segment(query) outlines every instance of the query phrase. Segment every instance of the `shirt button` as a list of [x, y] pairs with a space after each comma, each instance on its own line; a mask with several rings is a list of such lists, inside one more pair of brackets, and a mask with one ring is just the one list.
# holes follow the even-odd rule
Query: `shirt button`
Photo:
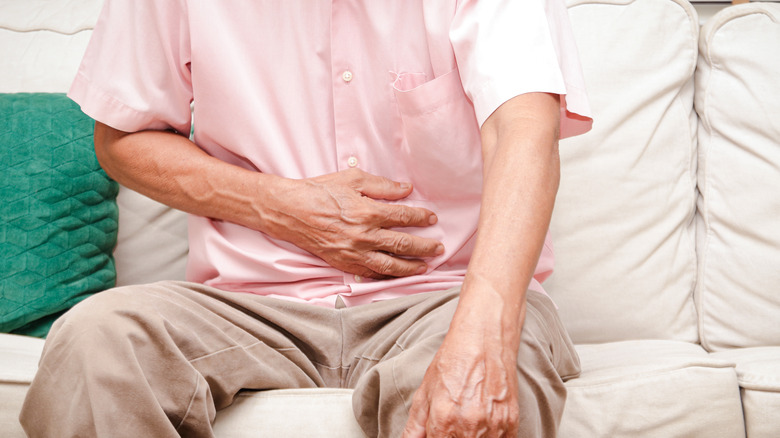
[[356, 283], [362, 283], [363, 280], [361, 276], [357, 275], [354, 275], [354, 279]]
[[351, 168], [357, 167], [358, 163], [358, 161], [356, 157], [352, 156], [353, 157], [349, 157], [347, 161], [348, 166]]
[[342, 79], [346, 82], [350, 82], [353, 78], [353, 74], [351, 71], [347, 70], [345, 71], [344, 71], [342, 75]]

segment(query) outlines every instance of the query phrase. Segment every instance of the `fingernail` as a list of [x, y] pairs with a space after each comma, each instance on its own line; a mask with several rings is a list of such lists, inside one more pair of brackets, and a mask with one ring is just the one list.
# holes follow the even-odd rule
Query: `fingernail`
[[437, 215], [433, 214], [429, 216], [429, 224], [432, 225], [436, 224], [438, 221]]
[[445, 249], [443, 245], [441, 244], [439, 244], [436, 248], [435, 256], [436, 254], [437, 256], [442, 255], [445, 251]]
[[416, 275], [421, 275], [427, 272], [427, 266], [423, 265], [424, 266], [420, 266], [416, 271]]
[[411, 188], [411, 183], [406, 182], [402, 182], [401, 184], [400, 182], [400, 187], [404, 190], [409, 190], [407, 189]]

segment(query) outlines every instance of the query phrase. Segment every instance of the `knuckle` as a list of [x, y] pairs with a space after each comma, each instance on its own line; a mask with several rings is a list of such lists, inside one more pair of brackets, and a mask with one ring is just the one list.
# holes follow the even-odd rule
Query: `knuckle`
[[519, 424], [520, 420], [520, 411], [519, 406], [513, 404], [508, 410], [507, 421], [508, 425], [514, 428]]
[[393, 252], [397, 254], [404, 255], [411, 255], [414, 248], [414, 243], [413, 245], [412, 238], [408, 235], [401, 235], [395, 239], [393, 246]]
[[375, 272], [371, 268], [366, 261], [367, 259], [367, 255], [362, 255], [357, 259], [352, 260], [347, 264], [348, 268], [343, 271], [362, 277], [367, 278], [377, 278], [380, 276]]
[[364, 266], [360, 266], [360, 267], [356, 269], [353, 273], [361, 277], [368, 278], [377, 279], [382, 277], [372, 270]]
[[376, 240], [375, 233], [369, 232], [365, 230], [354, 230], [351, 237], [352, 240], [356, 246], [366, 250], [371, 250], [375, 246]]
[[434, 240], [430, 239], [425, 242], [424, 246], [424, 250], [426, 255], [433, 255], [437, 254], [437, 251], [440, 245], [439, 241]]
[[371, 252], [367, 258], [367, 267], [375, 272], [379, 274], [388, 275], [393, 275], [393, 260], [391, 257], [374, 252]]
[[387, 233], [383, 230], [379, 230], [372, 233], [369, 239], [371, 247], [378, 251], [384, 251], [391, 252], [394, 247], [394, 238]]
[[401, 224], [408, 224], [412, 223], [413, 219], [413, 215], [409, 208], [403, 207], [396, 210], [395, 219]]
[[366, 228], [376, 221], [376, 214], [374, 210], [365, 205], [358, 204], [352, 206], [344, 211], [342, 214], [342, 220], [348, 224], [354, 226], [359, 226], [362, 228]]
[[447, 428], [456, 423], [457, 417], [452, 406], [448, 404], [437, 403], [431, 406], [431, 417], [435, 419], [434, 427], [438, 427], [443, 429]]
[[347, 184], [354, 189], [358, 190], [362, 190], [365, 184], [365, 175], [359, 169], [355, 168], [350, 168], [339, 172], [340, 175], [343, 176]]
[[394, 265], [391, 258], [387, 257], [382, 259], [379, 263], [377, 268], [377, 272], [382, 274], [389, 275], [393, 275], [397, 273], [394, 270]]
[[362, 172], [357, 168], [348, 168], [350, 169], [343, 170], [342, 173], [346, 176], [353, 179], [362, 179]]
[[472, 430], [472, 431], [481, 429], [486, 423], [484, 416], [478, 415], [479, 414], [475, 415], [469, 416], [461, 419], [461, 424], [464, 429], [468, 430]]
[[427, 384], [424, 380], [421, 385], [418, 389], [414, 394], [412, 399], [412, 403], [413, 407], [425, 406], [427, 408], [429, 400], [428, 399]]
[[366, 239], [365, 234], [358, 231], [351, 227], [346, 227], [348, 228], [342, 229], [340, 234], [342, 238], [338, 240], [343, 248], [353, 250], [357, 250], [361, 249], [364, 245]]
[[377, 208], [375, 204], [369, 204], [362, 212], [364, 220], [369, 223], [378, 227], [381, 223], [385, 221], [386, 215], [383, 211]]
[[493, 436], [516, 436], [516, 431], [518, 430], [520, 419], [520, 411], [519, 406], [515, 403], [503, 403], [493, 408], [492, 413], [487, 420], [495, 428]]

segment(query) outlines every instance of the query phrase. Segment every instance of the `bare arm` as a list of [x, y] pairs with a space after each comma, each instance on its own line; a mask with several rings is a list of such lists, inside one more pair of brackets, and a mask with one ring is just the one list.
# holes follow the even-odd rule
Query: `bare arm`
[[128, 133], [97, 123], [95, 130], [95, 146], [98, 160], [108, 174], [122, 184], [170, 206], [197, 215], [233, 222], [290, 242], [320, 257], [332, 266], [347, 272], [373, 278], [411, 275], [425, 271], [426, 263], [418, 258], [440, 255], [444, 250], [439, 242], [388, 229], [394, 227], [428, 226], [436, 222], [436, 216], [429, 210], [385, 203], [377, 200], [399, 200], [409, 195], [413, 187], [354, 169], [303, 180], [293, 180], [240, 168], [211, 157], [186, 138], [173, 132], [151, 131]]
[[97, 158], [105, 171], [113, 178], [124, 185], [172, 207], [198, 215], [231, 221], [252, 228], [260, 227], [259, 206], [262, 200], [257, 198], [257, 186], [270, 183], [274, 177], [245, 170], [236, 166], [230, 166], [208, 155], [185, 137], [169, 131], [145, 131], [134, 133], [122, 132], [98, 122], [95, 127], [95, 146]]
[[559, 96], [540, 93], [532, 93], [516, 97], [505, 103], [488, 118], [482, 129], [484, 168], [484, 186], [477, 242], [467, 273], [456, 312], [447, 335], [415, 396], [405, 437], [464, 436], [516, 436], [518, 419], [516, 366], [521, 332], [525, 314], [525, 294], [534, 272], [549, 224], [559, 180], [558, 134]]

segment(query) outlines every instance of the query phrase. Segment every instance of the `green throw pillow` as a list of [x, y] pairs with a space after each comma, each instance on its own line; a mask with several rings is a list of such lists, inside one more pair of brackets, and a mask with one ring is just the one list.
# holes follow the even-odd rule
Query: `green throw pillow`
[[93, 146], [94, 121], [80, 111], [79, 106], [62, 94], [0, 94], [0, 242], [0, 331], [41, 337], [45, 337], [55, 319], [78, 302], [95, 293], [113, 286], [116, 278], [112, 252], [116, 242], [118, 213], [115, 199], [119, 186], [103, 172], [96, 159]]

